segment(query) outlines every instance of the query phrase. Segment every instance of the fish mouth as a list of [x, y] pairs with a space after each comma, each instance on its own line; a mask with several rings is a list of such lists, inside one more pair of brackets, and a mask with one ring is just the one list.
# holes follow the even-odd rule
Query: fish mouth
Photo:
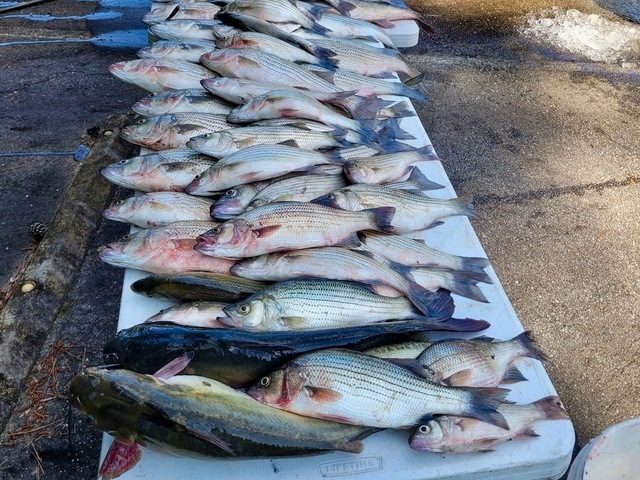
[[237, 328], [239, 325], [232, 317], [226, 316], [224, 317], [217, 317], [216, 320], [226, 326], [231, 327]]

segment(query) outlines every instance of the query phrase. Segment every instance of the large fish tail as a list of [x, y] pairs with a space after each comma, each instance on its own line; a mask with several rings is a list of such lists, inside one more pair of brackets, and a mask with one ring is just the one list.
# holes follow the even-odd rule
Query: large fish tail
[[514, 338], [514, 340], [518, 342], [524, 350], [526, 352], [526, 356], [532, 358], [542, 361], [548, 361], [548, 357], [539, 347], [534, 337], [533, 332], [529, 331], [525, 331]]
[[378, 111], [391, 105], [395, 102], [392, 101], [384, 100], [376, 96], [371, 96], [363, 97], [354, 95], [349, 97], [340, 103], [350, 114], [355, 119], [371, 119], [375, 118]]
[[453, 299], [447, 290], [440, 290], [435, 293], [436, 297], [431, 296], [431, 301], [427, 307], [428, 311], [427, 315], [432, 320], [442, 321], [450, 319], [454, 312], [455, 307]]
[[381, 231], [387, 233], [391, 233], [395, 232], [395, 228], [391, 224], [393, 218], [396, 210], [395, 207], [377, 207], [379, 208], [368, 209], [363, 211], [370, 215], [377, 231]]
[[472, 201], [462, 198], [456, 198], [449, 201], [451, 207], [453, 211], [453, 215], [465, 215], [470, 218], [481, 218], [475, 211], [473, 206]]
[[570, 419], [559, 397], [555, 396], [548, 396], [534, 402], [534, 404], [541, 414], [542, 419], [554, 420]]
[[396, 118], [387, 118], [385, 119], [377, 119], [369, 121], [369, 128], [373, 129], [377, 129], [376, 142], [382, 143], [395, 140], [406, 140], [404, 139], [412, 140], [416, 138], [413, 135], [399, 127], [399, 120]]
[[469, 396], [469, 409], [462, 415], [478, 419], [482, 421], [502, 428], [508, 430], [509, 426], [505, 418], [496, 409], [506, 402], [506, 396], [511, 392], [508, 389], [488, 387], [466, 387], [465, 389]]
[[449, 281], [446, 286], [451, 292], [470, 299], [485, 303], [489, 303], [489, 301], [481, 290], [477, 285], [478, 281], [473, 276], [466, 272], [451, 271], [451, 276]]
[[483, 270], [491, 264], [487, 258], [479, 257], [459, 257], [460, 261], [460, 265], [457, 270], [472, 272], [479, 274], [485, 274], [488, 278], [488, 274]]
[[422, 194], [422, 190], [435, 190], [444, 188], [444, 186], [430, 180], [415, 166], [411, 168], [411, 172], [407, 180], [400, 182], [394, 182], [387, 185], [391, 188], [401, 189], [416, 194]]

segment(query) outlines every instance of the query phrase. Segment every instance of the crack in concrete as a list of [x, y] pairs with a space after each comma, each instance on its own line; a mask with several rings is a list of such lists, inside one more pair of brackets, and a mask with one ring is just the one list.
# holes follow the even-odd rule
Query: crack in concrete
[[479, 206], [483, 205], [518, 204], [533, 200], [547, 199], [570, 194], [580, 196], [590, 191], [601, 191], [605, 189], [631, 186], [635, 185], [640, 181], [640, 177], [635, 175], [631, 175], [623, 180], [612, 179], [605, 182], [597, 183], [588, 183], [580, 185], [565, 186], [559, 187], [551, 187], [510, 195], [501, 195], [489, 194], [476, 196], [473, 201], [474, 205]]

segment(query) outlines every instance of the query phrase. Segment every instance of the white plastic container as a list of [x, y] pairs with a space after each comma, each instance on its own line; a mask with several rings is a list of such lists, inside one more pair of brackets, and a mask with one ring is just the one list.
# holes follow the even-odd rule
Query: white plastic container
[[589, 442], [579, 453], [571, 467], [567, 480], [632, 480], [640, 478], [640, 418], [635, 418], [624, 422], [611, 426]]

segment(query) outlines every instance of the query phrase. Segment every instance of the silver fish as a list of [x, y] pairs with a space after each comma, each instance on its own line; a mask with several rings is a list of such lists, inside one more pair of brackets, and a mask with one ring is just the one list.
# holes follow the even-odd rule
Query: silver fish
[[306, 130], [293, 126], [270, 127], [260, 126], [241, 127], [193, 137], [187, 144], [189, 148], [217, 158], [221, 158], [237, 152], [251, 146], [269, 144], [283, 144], [310, 150], [323, 149], [348, 145], [343, 139], [347, 133], [342, 129], [333, 129], [326, 133]]
[[346, 349], [327, 349], [301, 355], [270, 375], [264, 377], [255, 385], [248, 390], [249, 395], [266, 404], [298, 414], [358, 425], [374, 426], [378, 428], [408, 428], [420, 423], [435, 414], [463, 415], [481, 420], [503, 428], [509, 428], [505, 419], [497, 410], [509, 390], [490, 388], [456, 388], [434, 384], [408, 369], [386, 360]]
[[139, 59], [128, 61], [118, 62], [110, 65], [109, 70], [116, 77], [124, 81], [138, 86], [152, 93], [170, 90], [197, 88], [201, 88], [200, 80], [217, 76], [214, 72], [202, 66], [193, 63], [174, 60], [168, 61], [149, 59]]
[[160, 40], [148, 46], [141, 49], [137, 53], [138, 57], [142, 58], [162, 60], [168, 61], [173, 60], [184, 61], [194, 63], [198, 63], [201, 56], [206, 53], [213, 51], [217, 48], [213, 41], [203, 40], [190, 40], [182, 41]]
[[209, 211], [212, 204], [211, 200], [195, 197], [179, 192], [154, 192], [117, 201], [112, 204], [103, 212], [103, 216], [108, 219], [131, 224], [144, 228], [162, 226], [181, 221], [210, 221]]
[[224, 12], [238, 12], [252, 15], [268, 22], [285, 23], [296, 23], [316, 33], [324, 33], [327, 29], [318, 24], [310, 14], [298, 8], [291, 2], [287, 0], [234, 0], [226, 5], [222, 10]]
[[274, 202], [252, 210], [224, 223], [199, 237], [199, 242], [196, 249], [202, 253], [230, 258], [243, 258], [278, 251], [344, 244], [351, 245], [358, 243], [355, 232], [363, 230], [390, 231], [389, 224], [395, 212], [393, 208], [384, 207], [380, 209], [351, 212], [305, 202]]
[[[252, 331], [282, 331], [315, 330], [362, 325], [390, 320], [425, 319], [425, 329], [432, 323], [432, 328], [447, 328], [446, 324], [452, 310], [452, 304], [448, 296], [438, 295], [439, 305], [433, 311], [439, 318], [426, 317], [404, 297], [389, 297], [378, 295], [366, 285], [352, 282], [311, 278], [284, 281], [268, 287], [246, 299], [223, 309], [227, 316], [218, 318], [223, 323], [230, 326]], [[457, 325], [456, 321], [452, 321], [451, 325]]]
[[158, 38], [166, 40], [179, 41], [202, 40], [212, 41], [217, 38], [213, 31], [213, 27], [222, 24], [217, 20], [194, 20], [185, 19], [181, 20], [171, 20], [155, 23], [149, 26], [149, 31]]
[[171, 20], [181, 20], [185, 19], [198, 20], [213, 20], [216, 13], [220, 12], [220, 6], [207, 2], [192, 3], [188, 4], [172, 2], [153, 9], [142, 17], [142, 22], [149, 24]]
[[418, 362], [424, 367], [430, 379], [435, 382], [453, 386], [496, 386], [501, 383], [514, 383], [525, 379], [516, 367], [511, 367], [516, 358], [526, 357], [543, 361], [547, 359], [546, 355], [539, 349], [530, 332], [524, 332], [510, 340], [504, 341], [494, 341], [483, 337], [479, 339], [463, 340], [451, 339], [434, 343], [417, 357]]
[[268, 179], [270, 180], [239, 185], [228, 190], [218, 198], [212, 207], [210, 213], [213, 218], [223, 220], [228, 220], [238, 215], [244, 211], [246, 207], [257, 193], [276, 179]]
[[225, 157], [217, 162], [214, 166], [201, 174], [189, 185], [184, 189], [188, 193], [194, 195], [209, 195], [213, 192], [221, 192], [238, 185], [277, 177], [290, 172], [299, 171], [309, 171], [317, 165], [341, 163], [338, 154], [322, 153], [284, 145], [272, 145], [266, 144], [252, 146]]
[[294, 177], [275, 182], [266, 187], [257, 193], [251, 201], [245, 210], [248, 211], [266, 204], [278, 201], [297, 201], [302, 202], [309, 201], [316, 197], [329, 192], [346, 185], [345, 177], [340, 174], [338, 175], [307, 175]]
[[218, 273], [229, 273], [230, 269], [234, 262], [224, 259], [201, 255], [193, 249], [196, 242], [195, 238], [209, 229], [216, 222], [178, 222], [167, 226], [158, 227], [142, 230], [126, 236], [121, 240], [98, 249], [98, 255], [101, 260], [112, 265], [128, 268], [132, 268], [159, 274], [190, 272], [196, 271]]
[[388, 48], [395, 48], [395, 45], [387, 33], [381, 28], [368, 22], [346, 16], [329, 13], [325, 13], [316, 21], [321, 25], [328, 29], [327, 35], [334, 38], [361, 39], [378, 41]]
[[472, 217], [476, 216], [469, 201], [461, 199], [444, 200], [431, 198], [383, 186], [364, 184], [356, 184], [335, 191], [313, 201], [315, 203], [353, 211], [384, 206], [392, 206], [397, 209], [398, 214], [392, 223], [397, 233], [407, 233], [427, 229], [444, 223], [439, 219], [454, 215], [466, 215]]
[[483, 270], [491, 264], [488, 259], [481, 257], [464, 257], [440, 251], [425, 244], [423, 240], [418, 240], [396, 235], [384, 235], [374, 232], [363, 232], [359, 234], [360, 240], [372, 251], [395, 262], [409, 266], [425, 266], [453, 270], [474, 272], [480, 281], [491, 283], [491, 279]]
[[229, 129], [234, 126], [226, 120], [226, 115], [222, 114], [194, 113], [176, 113], [167, 115], [143, 118], [136, 123], [122, 129], [120, 136], [129, 142], [156, 150], [163, 150], [184, 147], [191, 137], [217, 131]]
[[422, 287], [410, 279], [384, 264], [377, 262], [369, 252], [354, 251], [338, 247], [322, 247], [269, 254], [240, 261], [231, 269], [234, 274], [245, 278], [275, 281], [280, 281], [298, 278], [321, 278], [337, 280], [349, 280], [361, 282], [372, 285], [385, 285], [393, 288], [403, 293], [425, 315], [429, 316], [433, 315], [431, 304], [440, 297]]
[[207, 301], [200, 301], [198, 302], [191, 302], [179, 304], [162, 310], [146, 320], [147, 323], [160, 322], [169, 322], [181, 325], [210, 328], [223, 328], [227, 327], [216, 319], [224, 315], [223, 308], [229, 305], [228, 303]]
[[215, 164], [216, 160], [210, 157], [188, 149], [172, 149], [122, 160], [102, 169], [101, 174], [111, 182], [121, 186], [145, 192], [160, 191], [182, 191], [196, 176]]
[[393, 182], [399, 180], [410, 172], [415, 164], [424, 161], [440, 161], [439, 157], [435, 153], [433, 148], [430, 144], [424, 147], [410, 151], [381, 155], [370, 156], [362, 159], [353, 159], [345, 165], [345, 172], [350, 180], [355, 183], [372, 183], [377, 184]]
[[470, 418], [445, 415], [432, 420], [418, 428], [409, 440], [411, 448], [418, 451], [425, 451], [439, 453], [469, 453], [488, 452], [492, 451], [494, 446], [515, 439], [531, 438], [539, 436], [530, 428], [534, 423], [547, 420], [570, 420], [558, 396], [548, 396], [530, 404], [522, 405], [503, 404], [496, 409], [505, 419], [509, 427], [507, 430]]
[[156, 93], [142, 99], [137, 102], [132, 106], [132, 110], [142, 116], [149, 117], [177, 113], [197, 113], [220, 114], [228, 114], [234, 106], [223, 100], [217, 99], [211, 95], [206, 90], [200, 89], [189, 89], [187, 90], [176, 90]]

